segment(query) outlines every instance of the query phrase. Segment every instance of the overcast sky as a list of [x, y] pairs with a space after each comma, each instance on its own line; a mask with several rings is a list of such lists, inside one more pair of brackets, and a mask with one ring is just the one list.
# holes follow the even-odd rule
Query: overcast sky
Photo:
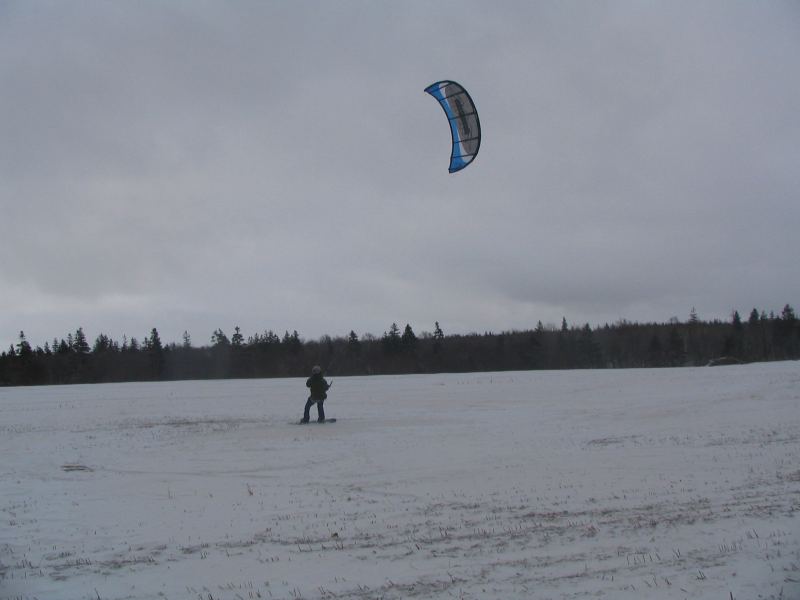
[[[350, 332], [381, 334], [394, 322], [428, 332], [438, 320], [446, 333], [531, 328], [539, 321], [602, 324], [623, 318], [642, 321], [686, 320], [693, 305], [703, 320], [800, 303], [800, 2], [784, 2], [413, 2], [397, 1], [329, 2], [0, 2], [0, 344], [6, 349], [23, 329], [34, 346], [83, 327], [91, 342], [98, 333], [143, 338], [155, 326], [168, 343], [188, 330], [196, 345], [208, 344], [213, 331], [297, 330], [305, 339]], [[441, 78], [458, 81], [472, 93], [484, 128], [480, 155], [465, 171], [449, 175], [450, 133], [443, 111], [422, 89]]]

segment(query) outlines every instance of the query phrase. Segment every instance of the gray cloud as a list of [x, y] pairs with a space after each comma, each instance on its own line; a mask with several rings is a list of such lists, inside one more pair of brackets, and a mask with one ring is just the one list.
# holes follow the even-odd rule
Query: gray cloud
[[[6, 250], [0, 264], [0, 343], [10, 344], [22, 328], [36, 344], [82, 325], [91, 333], [142, 335], [155, 325], [168, 340], [187, 329], [202, 343], [214, 329], [297, 329], [307, 337], [356, 331], [381, 334], [393, 320], [430, 330], [437, 319], [449, 331], [518, 328], [559, 321], [600, 323], [617, 319], [663, 320], [696, 306], [702, 317], [725, 317], [729, 311], [796, 303], [800, 172], [800, 12], [795, 4], [672, 3], [668, 5], [536, 3], [318, 2], [268, 3], [10, 3], [0, 4], [0, 236]], [[440, 109], [421, 89], [439, 78], [452, 78], [469, 87], [485, 128], [481, 154], [472, 167], [452, 177], [446, 171], [450, 141]]]

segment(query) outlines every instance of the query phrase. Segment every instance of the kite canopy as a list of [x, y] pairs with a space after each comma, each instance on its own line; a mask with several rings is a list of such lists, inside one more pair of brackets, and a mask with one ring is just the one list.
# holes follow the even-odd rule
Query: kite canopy
[[450, 173], [457, 172], [471, 163], [478, 154], [481, 138], [481, 131], [479, 119], [474, 103], [466, 90], [456, 82], [445, 80], [429, 85], [424, 91], [435, 97], [446, 113], [450, 126], [452, 138], [452, 149], [449, 169]]

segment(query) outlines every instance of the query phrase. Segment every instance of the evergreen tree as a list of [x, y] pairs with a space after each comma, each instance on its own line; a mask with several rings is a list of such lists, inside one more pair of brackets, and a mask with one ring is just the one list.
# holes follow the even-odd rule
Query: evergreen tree
[[221, 328], [214, 331], [211, 338], [211, 342], [214, 347], [218, 348], [222, 347], [226, 347], [230, 345], [230, 341], [224, 333]]
[[240, 329], [237, 325], [231, 338], [231, 344], [236, 347], [241, 347], [244, 341], [244, 337], [241, 333]]
[[299, 354], [303, 347], [303, 345], [297, 330], [293, 330], [293, 332], [288, 338], [288, 346], [290, 353], [295, 354]]
[[593, 368], [601, 366], [602, 361], [600, 348], [595, 341], [593, 331], [587, 322], [582, 329], [578, 343], [578, 357], [579, 365], [586, 368]]
[[211, 339], [212, 346], [211, 349], [211, 364], [209, 368], [209, 374], [215, 378], [225, 378], [231, 376], [231, 348], [230, 341], [220, 327], [213, 332]]
[[441, 351], [444, 338], [444, 334], [440, 326], [438, 321], [436, 321], [434, 330], [433, 335], [433, 350], [434, 354], [437, 354]]
[[794, 309], [787, 303], [782, 310], [779, 318], [775, 320], [773, 325], [776, 350], [780, 353], [780, 358], [795, 358], [798, 354], [798, 333], [797, 320]]
[[352, 329], [348, 335], [347, 346], [348, 353], [353, 354], [359, 354], [361, 350], [361, 343], [357, 335]]
[[544, 358], [544, 350], [543, 346], [544, 334], [544, 327], [540, 321], [538, 321], [537, 326], [533, 331], [529, 337], [529, 356], [527, 365], [522, 365], [522, 368], [543, 368]]
[[691, 309], [689, 317], [686, 342], [686, 353], [688, 361], [692, 364], [697, 365], [703, 364], [704, 355], [700, 334], [699, 319], [694, 305]]
[[26, 385], [37, 383], [37, 362], [34, 358], [34, 352], [26, 338], [24, 332], [20, 330], [19, 337], [19, 341], [17, 345], [16, 360], [16, 374], [19, 383]]
[[555, 367], [559, 369], [570, 368], [574, 366], [575, 362], [575, 348], [574, 339], [569, 329], [566, 318], [562, 316], [562, 323], [556, 339], [556, 354]]
[[264, 332], [264, 334], [260, 336], [256, 336], [257, 340], [256, 342], [261, 348], [275, 347], [279, 346], [281, 342], [280, 338], [273, 330], [269, 330]]
[[148, 349], [155, 353], [161, 353], [163, 350], [163, 346], [156, 328], [152, 328], [150, 335], [148, 339]]
[[17, 345], [17, 355], [21, 358], [26, 358], [32, 356], [32, 349], [30, 345], [26, 339], [24, 332], [20, 330], [19, 337], [19, 341]]
[[164, 351], [163, 346], [156, 328], [152, 328], [149, 338], [147, 340], [147, 350], [150, 362], [151, 373], [151, 377], [155, 379], [160, 379], [163, 377], [165, 366]]
[[182, 338], [183, 341], [182, 346], [185, 350], [191, 348], [191, 337], [189, 333], [185, 330], [183, 333]]
[[399, 328], [396, 323], [392, 323], [388, 333], [384, 332], [382, 340], [382, 346], [385, 353], [390, 354], [398, 352], [401, 347], [401, 337], [399, 332]]
[[404, 331], [401, 337], [401, 343], [402, 347], [408, 351], [412, 351], [415, 349], [417, 342], [417, 338], [412, 329], [409, 323], [405, 325]]
[[737, 310], [734, 310], [732, 317], [732, 332], [730, 336], [726, 336], [723, 348], [723, 356], [734, 355], [738, 358], [742, 357], [744, 353], [744, 326]]
[[113, 346], [112, 341], [109, 337], [102, 333], [101, 332], [95, 340], [92, 350], [92, 354], [98, 354], [112, 350]]
[[88, 354], [91, 350], [84, 333], [82, 327], [79, 327], [75, 333], [72, 345], [73, 351], [79, 354]]
[[796, 317], [794, 309], [788, 304], [786, 304], [783, 309], [781, 313], [781, 320], [789, 323], [793, 323], [796, 321]]

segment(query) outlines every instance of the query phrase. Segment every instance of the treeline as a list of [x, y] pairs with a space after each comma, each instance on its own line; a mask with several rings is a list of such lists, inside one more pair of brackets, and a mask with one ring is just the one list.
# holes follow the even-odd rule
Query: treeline
[[245, 337], [237, 326], [229, 338], [220, 328], [212, 333], [209, 345], [195, 347], [186, 331], [180, 344], [163, 344], [155, 327], [142, 341], [125, 338], [120, 342], [100, 333], [91, 345], [81, 327], [64, 338], [33, 348], [21, 331], [18, 343], [0, 354], [0, 386], [162, 380], [305, 376], [315, 364], [321, 365], [328, 375], [358, 375], [548, 369], [701, 366], [713, 362], [744, 362], [795, 359], [800, 358], [800, 327], [793, 308], [787, 304], [779, 315], [752, 310], [746, 321], [735, 311], [729, 321], [701, 321], [693, 308], [686, 322], [673, 319], [666, 323], [636, 323], [624, 321], [598, 327], [570, 326], [565, 318], [559, 327], [538, 325], [532, 330], [445, 335], [437, 322], [432, 332], [415, 333], [409, 324], [402, 330], [394, 323], [380, 338], [369, 334], [359, 337], [353, 330], [345, 337], [324, 336], [318, 340], [303, 340], [297, 331], [280, 336], [272, 331]]

